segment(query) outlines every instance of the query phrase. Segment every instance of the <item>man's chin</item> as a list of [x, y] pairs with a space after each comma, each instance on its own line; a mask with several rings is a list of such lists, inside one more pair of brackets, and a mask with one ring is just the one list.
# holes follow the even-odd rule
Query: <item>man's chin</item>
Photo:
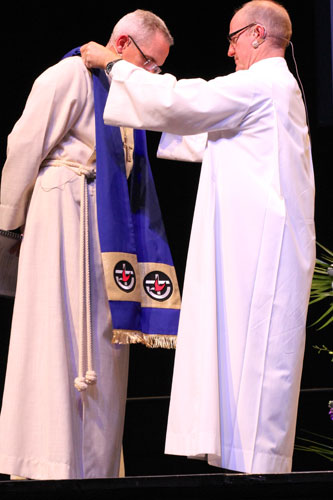
[[243, 65], [236, 61], [235, 62], [235, 71], [238, 71], [247, 69], [249, 68], [247, 68]]

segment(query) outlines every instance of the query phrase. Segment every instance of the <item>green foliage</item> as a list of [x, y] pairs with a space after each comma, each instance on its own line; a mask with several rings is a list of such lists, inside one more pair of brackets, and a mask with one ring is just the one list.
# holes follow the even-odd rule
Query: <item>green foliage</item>
[[320, 352], [325, 352], [329, 355], [331, 356], [331, 362], [333, 362], [333, 351], [329, 349], [324, 345], [320, 346], [315, 345], [313, 348], [316, 349], [318, 354], [322, 353]]
[[[329, 461], [333, 461], [333, 438], [303, 430], [303, 432], [309, 435], [309, 438], [296, 436], [295, 450], [308, 452], [315, 453], [329, 460]], [[312, 435], [316, 440], [310, 438]]]
[[[333, 322], [333, 252], [323, 246], [317, 242], [318, 247], [322, 250], [321, 258], [317, 258], [312, 283], [310, 297], [310, 305], [325, 300], [329, 300], [329, 305], [327, 309], [311, 326], [317, 325], [321, 324], [318, 330], [322, 330]], [[333, 438], [315, 433], [302, 429], [303, 436], [297, 435], [295, 442], [295, 450], [314, 453], [332, 462], [333, 462]], [[330, 356], [333, 363], [333, 350], [328, 348], [324, 345], [320, 346], [316, 345], [314, 347], [318, 354], [325, 352]], [[328, 405], [330, 409], [329, 413], [329, 417], [333, 422], [333, 401], [329, 401]]]
[[314, 322], [313, 326], [323, 322], [318, 329], [320, 330], [332, 323], [333, 323], [333, 252], [321, 245], [317, 241], [317, 245], [322, 249], [322, 254], [321, 259], [317, 258], [312, 283], [310, 297], [310, 305], [323, 300], [330, 300], [330, 304], [327, 310], [321, 315], [319, 319]]

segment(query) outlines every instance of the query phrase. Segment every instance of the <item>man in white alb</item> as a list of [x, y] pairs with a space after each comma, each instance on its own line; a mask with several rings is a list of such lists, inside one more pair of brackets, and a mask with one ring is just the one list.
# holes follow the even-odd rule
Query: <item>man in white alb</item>
[[[0, 473], [38, 479], [104, 478], [118, 475], [122, 440], [128, 373], [128, 345], [112, 344], [112, 325], [102, 261], [96, 209], [96, 141], [93, 78], [79, 56], [66, 58], [43, 73], [35, 82], [23, 113], [9, 137], [7, 161], [3, 169], [1, 187], [0, 228], [13, 230], [25, 225], [21, 250], [5, 386], [0, 423]], [[154, 72], [164, 63], [173, 40], [164, 22], [150, 12], [138, 10], [123, 17], [115, 26], [108, 46], [111, 51], [124, 59]], [[109, 146], [118, 160], [114, 175], [124, 171], [123, 184], [127, 190], [127, 178], [133, 167], [133, 130], [122, 128], [124, 149], [120, 133], [118, 142]], [[123, 267], [120, 272], [128, 289], [130, 272]], [[122, 198], [114, 211], [120, 213]], [[82, 303], [90, 293], [91, 302]], [[80, 232], [80, 224], [89, 232]], [[78, 337], [84, 330], [88, 337]], [[87, 278], [80, 289], [82, 277]], [[147, 56], [143, 57], [137, 44]], [[83, 266], [90, 261], [90, 269]], [[83, 310], [88, 316], [81, 316]]]

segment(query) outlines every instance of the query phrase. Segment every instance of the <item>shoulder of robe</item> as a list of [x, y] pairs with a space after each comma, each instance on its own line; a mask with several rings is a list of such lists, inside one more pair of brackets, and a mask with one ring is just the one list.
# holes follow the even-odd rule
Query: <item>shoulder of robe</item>
[[249, 70], [239, 70], [239, 71], [231, 73], [225, 76], [219, 76], [209, 81], [210, 85], [215, 88], [219, 91], [223, 92], [231, 96], [238, 96], [243, 98], [252, 100], [256, 92], [257, 86], [257, 81], [256, 77], [251, 74]]
[[34, 84], [35, 87], [46, 87], [57, 89], [61, 92], [75, 92], [79, 96], [87, 95], [91, 90], [91, 84], [92, 80], [90, 71], [85, 66], [80, 56], [73, 56], [60, 60], [59, 62], [48, 68], [37, 78]]
[[248, 70], [240, 70], [228, 74], [224, 76], [218, 76], [214, 79], [209, 81], [216, 81], [223, 82], [226, 84], [234, 85], [245, 86], [254, 79], [252, 73]]
[[214, 84], [238, 95], [256, 102], [265, 101], [272, 98], [272, 88], [281, 75], [276, 75], [274, 72], [264, 71], [259, 68], [259, 72], [256, 68], [251, 68], [248, 70], [241, 70], [222, 77], [217, 77]]

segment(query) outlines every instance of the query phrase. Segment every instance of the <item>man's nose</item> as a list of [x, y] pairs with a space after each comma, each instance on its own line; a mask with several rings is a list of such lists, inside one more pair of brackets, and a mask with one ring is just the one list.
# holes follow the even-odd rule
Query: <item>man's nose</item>
[[234, 47], [232, 43], [230, 43], [229, 46], [227, 54], [229, 57], [233, 57], [235, 54], [235, 52]]

